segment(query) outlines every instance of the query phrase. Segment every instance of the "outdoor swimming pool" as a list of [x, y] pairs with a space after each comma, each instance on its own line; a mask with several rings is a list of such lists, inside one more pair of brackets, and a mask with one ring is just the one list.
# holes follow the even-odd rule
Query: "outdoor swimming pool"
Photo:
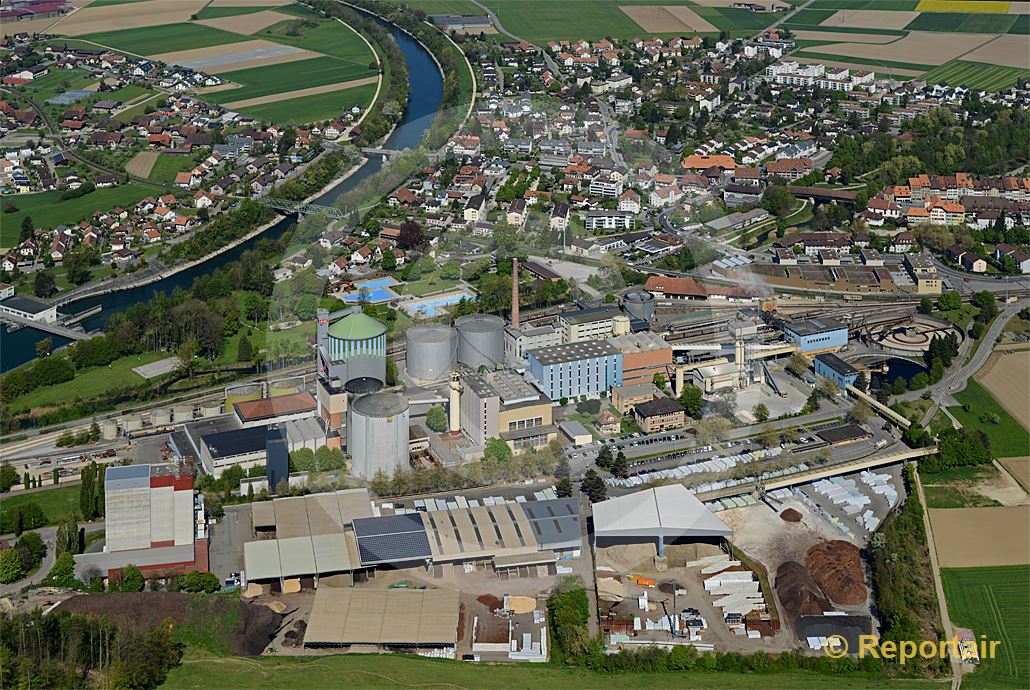
[[403, 309], [410, 315], [425, 318], [439, 315], [441, 308], [449, 306], [457, 303], [462, 299], [475, 299], [474, 295], [464, 290], [459, 290], [414, 301], [403, 306]]
[[400, 283], [391, 276], [372, 280], [358, 282], [354, 284], [356, 291], [340, 297], [345, 303], [356, 303], [362, 301], [370, 303], [377, 303], [389, 301], [398, 297], [397, 293], [389, 288]]

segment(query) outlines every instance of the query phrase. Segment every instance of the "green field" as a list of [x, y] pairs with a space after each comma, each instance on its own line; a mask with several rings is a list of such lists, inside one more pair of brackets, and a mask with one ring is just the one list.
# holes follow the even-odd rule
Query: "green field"
[[371, 84], [340, 91], [327, 93], [254, 106], [239, 109], [242, 113], [265, 120], [284, 123], [304, 124], [326, 120], [337, 117], [342, 111], [357, 105], [366, 109], [371, 102], [376, 90], [376, 84]]
[[144, 378], [131, 370], [135, 367], [164, 359], [173, 355], [161, 352], [151, 352], [119, 358], [109, 365], [86, 369], [71, 380], [56, 385], [40, 387], [14, 400], [11, 404], [11, 411], [16, 412], [42, 406], [69, 402], [79, 399], [88, 399], [114, 389], [144, 382]]
[[1030, 688], [1030, 621], [1028, 603], [1030, 599], [1030, 565], [1004, 567], [942, 569], [941, 574], [950, 617], [954, 624], [971, 629], [975, 636], [986, 635], [988, 639], [1001, 641], [996, 659], [982, 659], [978, 669], [971, 675], [963, 677], [962, 688]]
[[[998, 404], [986, 389], [971, 377], [965, 389], [953, 396], [961, 405], [947, 409], [966, 428], [981, 430], [989, 437], [992, 455], [998, 458], [1026, 456], [1030, 443], [1030, 433], [1025, 429]], [[986, 412], [993, 412], [1000, 420], [998, 424], [980, 422], [980, 416]], [[964, 404], [970, 407], [969, 413], [963, 409]]]
[[812, 0], [810, 8], [844, 10], [880, 10], [913, 11], [919, 3], [919, 0]]
[[134, 54], [149, 56], [178, 51], [183, 51], [251, 40], [251, 37], [220, 30], [203, 25], [188, 23], [179, 23], [158, 26], [146, 27], [89, 34], [79, 37], [108, 47]]
[[789, 690], [809, 688], [863, 688], [916, 689], [947, 688], [947, 683], [922, 680], [888, 680], [882, 676], [866, 677], [857, 675], [835, 676], [811, 673], [751, 674], [708, 672], [628, 673], [606, 675], [547, 663], [529, 664], [502, 663], [474, 664], [397, 655], [365, 655], [355, 654], [309, 657], [267, 656], [247, 658], [215, 657], [189, 648], [181, 666], [170, 671], [163, 688], [275, 689], [394, 688], [448, 689], [483, 688], [505, 689], [546, 688], [690, 688], [694, 690], [760, 688], [764, 690]]
[[[792, 20], [785, 23], [784, 27], [793, 30], [841, 33], [881, 35], [888, 35], [902, 37], [906, 36], [907, 32], [902, 30], [882, 29], [876, 29], [860, 27], [855, 27], [819, 26], [807, 24], [797, 24]], [[800, 47], [802, 41], [796, 41]], [[831, 42], [840, 42], [836, 40]]]
[[191, 170], [197, 165], [191, 156], [185, 156], [162, 154], [156, 160], [148, 178], [148, 179], [158, 183], [167, 184], [173, 184], [176, 176], [180, 172]]
[[1030, 15], [1026, 14], [1021, 15], [1017, 15], [1015, 21], [1008, 31], [1009, 34], [1018, 34], [1025, 35], [1030, 34]]
[[879, 60], [849, 56], [838, 55], [807, 50], [796, 53], [797, 56], [844, 62], [865, 65], [882, 68], [876, 72], [885, 72], [890, 68], [914, 70], [931, 70], [935, 68], [935, 65], [896, 62]]
[[241, 84], [242, 88], [221, 91], [210, 94], [207, 98], [218, 103], [229, 103], [242, 100], [375, 76], [375, 72], [368, 69], [368, 62], [360, 64], [331, 57], [320, 57], [299, 61], [222, 73], [219, 76], [226, 80]]
[[926, 507], [933, 509], [996, 506], [1002, 504], [974, 490], [977, 484], [997, 480], [1001, 474], [993, 465], [985, 465], [957, 467], [934, 473], [921, 473], [921, 479], [926, 497]]
[[214, 7], [208, 6], [201, 9], [197, 14], [197, 19], [202, 20], [213, 19], [231, 16], [236, 16], [255, 13], [260, 11], [278, 9], [278, 8], [264, 6], [250, 7]]
[[719, 29], [734, 32], [757, 32], [773, 23], [776, 18], [784, 16], [779, 13], [775, 14], [757, 13], [745, 9], [722, 7], [695, 7], [694, 10], [698, 15], [707, 20]]
[[790, 26], [798, 26], [802, 28], [807, 28], [820, 25], [822, 21], [828, 19], [837, 12], [833, 9], [814, 9], [808, 8], [799, 11], [792, 15], [787, 23]]
[[71, 70], [59, 69], [50, 71], [47, 75], [38, 78], [23, 87], [19, 86], [42, 107], [44, 101], [65, 91], [83, 87], [98, 81], [84, 70], [76, 68]]
[[413, 9], [420, 9], [430, 15], [435, 14], [453, 14], [480, 15], [483, 11], [472, 3], [467, 0], [406, 0], [404, 4]]
[[929, 83], [943, 83], [953, 86], [965, 86], [979, 88], [988, 91], [995, 91], [1007, 89], [1015, 84], [1021, 79], [1030, 78], [1030, 69], [1018, 68], [957, 60], [953, 60], [929, 72], [923, 77]]
[[927, 13], [923, 12], [905, 27], [908, 30], [974, 33], [1006, 33], [1016, 21], [1017, 15], [1000, 14], [948, 13]]
[[[36, 503], [43, 511], [48, 519], [47, 524], [57, 524], [65, 520], [73, 514], [77, 514], [79, 505], [79, 486], [64, 486], [31, 493], [0, 494], [0, 510], [5, 510], [31, 502]], [[51, 478], [44, 478], [45, 484], [49, 485]], [[72, 455], [75, 451], [69, 450], [68, 454]]]
[[157, 191], [154, 187], [138, 184], [129, 184], [108, 188], [98, 189], [91, 193], [75, 199], [60, 201], [61, 191], [54, 191], [4, 197], [18, 206], [18, 211], [0, 215], [0, 246], [10, 247], [17, 243], [21, 223], [24, 216], [31, 216], [34, 226], [50, 229], [62, 224], [70, 224], [91, 216], [93, 212], [107, 210], [116, 206], [126, 206], [153, 194]]
[[261, 38], [317, 52], [366, 67], [375, 61], [374, 55], [361, 37], [352, 30], [333, 21], [322, 20], [314, 27], [301, 27], [299, 36], [286, 35], [295, 20], [291, 20], [275, 24], [255, 34], [251, 38]]

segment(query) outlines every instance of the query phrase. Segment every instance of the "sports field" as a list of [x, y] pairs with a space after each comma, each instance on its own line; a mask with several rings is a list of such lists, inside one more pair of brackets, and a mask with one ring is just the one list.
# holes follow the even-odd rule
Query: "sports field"
[[1009, 566], [1011, 567], [942, 569], [941, 574], [951, 620], [955, 625], [971, 629], [975, 636], [986, 635], [988, 639], [1001, 641], [996, 659], [984, 659], [974, 673], [963, 678], [961, 686], [972, 690], [983, 688], [1030, 688], [1030, 608], [1027, 604], [1030, 599], [1030, 566]]
[[118, 50], [140, 55], [151, 56], [164, 53], [197, 49], [246, 41], [248, 37], [193, 23], [180, 23], [166, 25], [89, 34], [81, 36], [81, 38]]
[[736, 689], [789, 690], [843, 688], [885, 688], [889, 690], [916, 689], [924, 690], [948, 688], [948, 683], [923, 680], [888, 679], [882, 675], [826, 675], [811, 673], [748, 674], [711, 672], [625, 673], [606, 675], [585, 670], [546, 663], [507, 663], [475, 664], [397, 655], [367, 655], [357, 654], [314, 656], [215, 657], [190, 647], [181, 665], [170, 672], [162, 688], [203, 689], [300, 689], [417, 688], [421, 690], [464, 690], [468, 688], [522, 689], [531, 688], [591, 688], [624, 690], [628, 688], [690, 688], [694, 690]]

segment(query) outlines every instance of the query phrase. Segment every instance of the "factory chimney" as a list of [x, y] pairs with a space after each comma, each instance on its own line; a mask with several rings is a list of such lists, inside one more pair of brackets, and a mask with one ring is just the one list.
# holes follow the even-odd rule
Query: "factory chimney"
[[512, 302], [511, 323], [512, 327], [517, 329], [519, 326], [519, 292], [518, 259], [514, 257], [512, 269]]
[[460, 398], [459, 376], [456, 371], [451, 373], [448, 410], [449, 431], [452, 436], [457, 436], [460, 432], [460, 416], [459, 412]]

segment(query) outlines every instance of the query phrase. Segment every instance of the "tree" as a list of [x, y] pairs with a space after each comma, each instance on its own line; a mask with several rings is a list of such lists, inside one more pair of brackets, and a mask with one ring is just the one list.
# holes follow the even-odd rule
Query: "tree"
[[659, 390], [663, 390], [667, 387], [668, 380], [665, 374], [659, 372], [653, 375], [653, 383]]
[[869, 381], [868, 377], [864, 371], [860, 371], [855, 380], [854, 387], [859, 390], [864, 392], [868, 391]]
[[928, 315], [932, 313], [933, 309], [933, 304], [931, 298], [927, 296], [923, 296], [920, 300], [920, 303], [918, 307], [918, 310], [920, 314]]
[[40, 535], [34, 531], [27, 531], [22, 534], [17, 541], [17, 545], [23, 548], [27, 552], [29, 559], [28, 563], [22, 563], [26, 570], [38, 564], [44, 557], [46, 550], [46, 546]]
[[770, 425], [766, 424], [763, 428], [758, 437], [763, 446], [767, 448], [770, 448], [778, 444], [780, 439], [780, 433]]
[[400, 225], [398, 238], [397, 242], [399, 247], [406, 249], [415, 248], [421, 246], [424, 242], [424, 232], [421, 226], [415, 221], [410, 219], [405, 221]]
[[51, 271], [46, 270], [36, 272], [33, 283], [33, 291], [36, 297], [45, 299], [54, 295], [57, 291], [56, 279]]
[[429, 428], [436, 432], [442, 432], [446, 430], [448, 426], [448, 418], [447, 414], [443, 408], [439, 406], [434, 406], [427, 411], [426, 416], [426, 423]]
[[791, 210], [796, 202], [795, 197], [783, 186], [771, 184], [766, 189], [763, 195], [762, 202], [763, 208], [778, 217], [783, 218], [790, 214]]
[[706, 417], [701, 420], [698, 425], [698, 438], [703, 444], [710, 445], [717, 441], [724, 439], [730, 427], [729, 421], [723, 417]]
[[929, 377], [927, 373], [923, 372], [919, 372], [910, 380], [910, 390], [920, 390], [926, 387], [929, 383]]
[[17, 552], [13, 547], [0, 552], [0, 583], [9, 584], [17, 581], [24, 577], [24, 571], [19, 557]]
[[607, 499], [607, 488], [604, 482], [598, 474], [590, 467], [584, 474], [581, 484], [581, 490], [586, 493], [591, 503], [602, 501]]
[[556, 479], [555, 490], [559, 498], [567, 498], [572, 496], [573, 486], [571, 479], [571, 468], [567, 457], [563, 456], [556, 465], [554, 475]]
[[759, 403], [753, 408], [752, 413], [755, 418], [758, 422], [762, 423], [768, 420], [770, 416], [770, 412], [767, 406], [763, 403]]
[[907, 383], [903, 376], [899, 376], [892, 382], [891, 392], [895, 395], [900, 395], [906, 392], [907, 388]]
[[33, 236], [34, 230], [34, 225], [30, 216], [25, 216], [22, 221], [20, 227], [20, 241], [23, 242]]
[[595, 460], [596, 465], [601, 468], [606, 470], [610, 469], [614, 460], [610, 446], [606, 444], [600, 450]]
[[249, 338], [245, 335], [243, 335], [238, 342], [236, 358], [237, 362], [250, 362], [253, 357], [253, 348]]
[[962, 305], [961, 295], [956, 291], [949, 291], [941, 294], [938, 299], [938, 308], [942, 311], [950, 311], [959, 309]]
[[11, 487], [18, 483], [18, 473], [16, 469], [11, 466], [8, 462], [3, 462], [0, 466], [0, 492], [5, 493], [9, 491]]
[[510, 448], [506, 442], [499, 438], [488, 438], [485, 445], [484, 454], [485, 459], [496, 462], [501, 462], [506, 463], [511, 460], [513, 454]]
[[809, 368], [808, 361], [799, 353], [794, 353], [791, 357], [786, 367], [788, 371], [799, 379], [803, 379]]
[[849, 412], [849, 416], [856, 424], [862, 424], [869, 420], [872, 416], [872, 410], [868, 404], [863, 400], [859, 399], [854, 402]]
[[619, 478], [624, 478], [628, 477], [628, 465], [626, 457], [624, 453], [620, 451], [611, 465], [610, 471], [613, 476]]
[[122, 569], [120, 581], [120, 589], [124, 592], [139, 592], [143, 591], [145, 584], [145, 579], [138, 567], [130, 563]]
[[221, 586], [218, 577], [214, 574], [209, 572], [203, 573], [197, 571], [193, 571], [186, 574], [183, 578], [183, 589], [188, 592], [200, 592], [213, 593], [219, 590]]
[[701, 419], [704, 402], [701, 389], [692, 385], [685, 385], [677, 400], [685, 408], [686, 414], [692, 418], [697, 419]]
[[50, 572], [49, 577], [50, 582], [55, 586], [60, 587], [75, 587], [76, 581], [74, 570], [75, 564], [72, 552], [68, 551], [63, 551], [57, 558], [53, 567]]
[[179, 370], [182, 374], [184, 378], [192, 378], [196, 368], [196, 358], [199, 352], [199, 342], [195, 339], [189, 339], [180, 344], [176, 350], [176, 354], [179, 360]]
[[314, 453], [315, 470], [326, 472], [344, 470], [346, 466], [346, 457], [340, 448], [331, 448], [327, 446], [320, 446]]

